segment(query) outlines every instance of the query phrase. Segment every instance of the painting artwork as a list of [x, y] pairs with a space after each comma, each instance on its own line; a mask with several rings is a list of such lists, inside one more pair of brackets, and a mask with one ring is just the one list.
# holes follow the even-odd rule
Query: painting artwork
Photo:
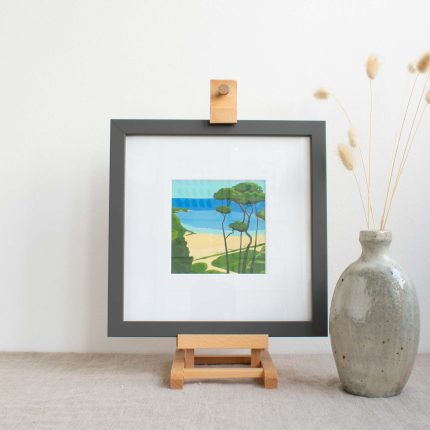
[[266, 274], [265, 250], [266, 252], [265, 233], [266, 216], [265, 211], [266, 189], [264, 180], [172, 180], [172, 216], [171, 273], [179, 274]]

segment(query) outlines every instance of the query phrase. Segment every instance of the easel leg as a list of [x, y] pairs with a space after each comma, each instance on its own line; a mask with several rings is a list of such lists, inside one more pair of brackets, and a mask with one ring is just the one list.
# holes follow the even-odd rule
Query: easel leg
[[175, 355], [172, 366], [171, 370], [170, 379], [170, 389], [182, 389], [184, 382], [184, 375], [185, 355], [185, 351], [177, 349]]
[[261, 353], [262, 349], [251, 349], [251, 359], [250, 366], [254, 368], [260, 366], [261, 358]]
[[267, 350], [263, 350], [261, 353], [261, 364], [264, 371], [264, 388], [277, 388], [278, 382], [278, 378], [277, 371]]
[[185, 352], [185, 368], [193, 368], [194, 366], [194, 349], [186, 349]]

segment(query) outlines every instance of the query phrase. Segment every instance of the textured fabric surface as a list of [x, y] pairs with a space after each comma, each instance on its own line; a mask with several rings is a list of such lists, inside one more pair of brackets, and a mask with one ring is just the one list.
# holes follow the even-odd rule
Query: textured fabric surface
[[189, 430], [200, 429], [295, 429], [299, 430], [316, 429], [430, 429], [430, 355], [419, 355], [409, 383], [400, 396], [386, 399], [368, 399], [347, 394], [341, 390], [332, 357], [328, 355], [307, 355], [275, 356], [274, 360], [279, 372], [280, 384], [278, 390], [266, 390], [253, 381], [229, 382], [188, 382], [182, 390], [169, 390], [167, 386], [171, 357], [164, 355], [157, 356], [112, 354], [68, 354], [0, 353], [0, 429], [7, 429], [185, 429]]

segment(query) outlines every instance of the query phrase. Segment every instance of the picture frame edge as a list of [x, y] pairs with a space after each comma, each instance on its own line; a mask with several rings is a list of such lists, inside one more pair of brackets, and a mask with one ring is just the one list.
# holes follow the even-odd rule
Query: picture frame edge
[[[327, 197], [325, 121], [312, 121], [242, 120], [233, 125], [211, 125], [208, 120], [173, 120], [111, 119], [110, 124], [109, 218], [108, 275], [108, 312], [107, 337], [171, 337], [184, 332], [177, 329], [188, 330], [187, 334], [207, 334], [211, 333], [224, 334], [266, 334], [277, 337], [324, 337], [328, 335], [327, 259]], [[125, 148], [127, 136], [146, 135], [178, 135], [187, 135], [268, 136], [305, 137], [310, 138], [311, 208], [311, 293], [312, 321], [306, 321], [136, 321], [123, 321], [124, 289], [123, 279], [124, 269], [123, 253], [124, 249], [124, 195], [125, 173]], [[314, 167], [318, 168], [321, 179], [317, 182]], [[318, 214], [322, 223], [317, 224], [315, 219]]]

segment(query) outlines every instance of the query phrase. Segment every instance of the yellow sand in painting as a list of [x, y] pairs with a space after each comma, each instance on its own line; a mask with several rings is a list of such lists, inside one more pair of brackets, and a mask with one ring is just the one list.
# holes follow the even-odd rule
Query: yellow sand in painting
[[[185, 235], [185, 240], [190, 251], [190, 255], [194, 257], [195, 260], [205, 257], [213, 256], [215, 254], [223, 254], [225, 251], [223, 235], [200, 233], [194, 233], [196, 234]], [[240, 245], [240, 237], [237, 235], [227, 237], [227, 247], [229, 251], [238, 250]], [[261, 244], [265, 242], [265, 234], [258, 234], [258, 244]], [[246, 247], [249, 240], [247, 237], [242, 237], [242, 248]], [[252, 246], [254, 246], [254, 235], [253, 237]]]

